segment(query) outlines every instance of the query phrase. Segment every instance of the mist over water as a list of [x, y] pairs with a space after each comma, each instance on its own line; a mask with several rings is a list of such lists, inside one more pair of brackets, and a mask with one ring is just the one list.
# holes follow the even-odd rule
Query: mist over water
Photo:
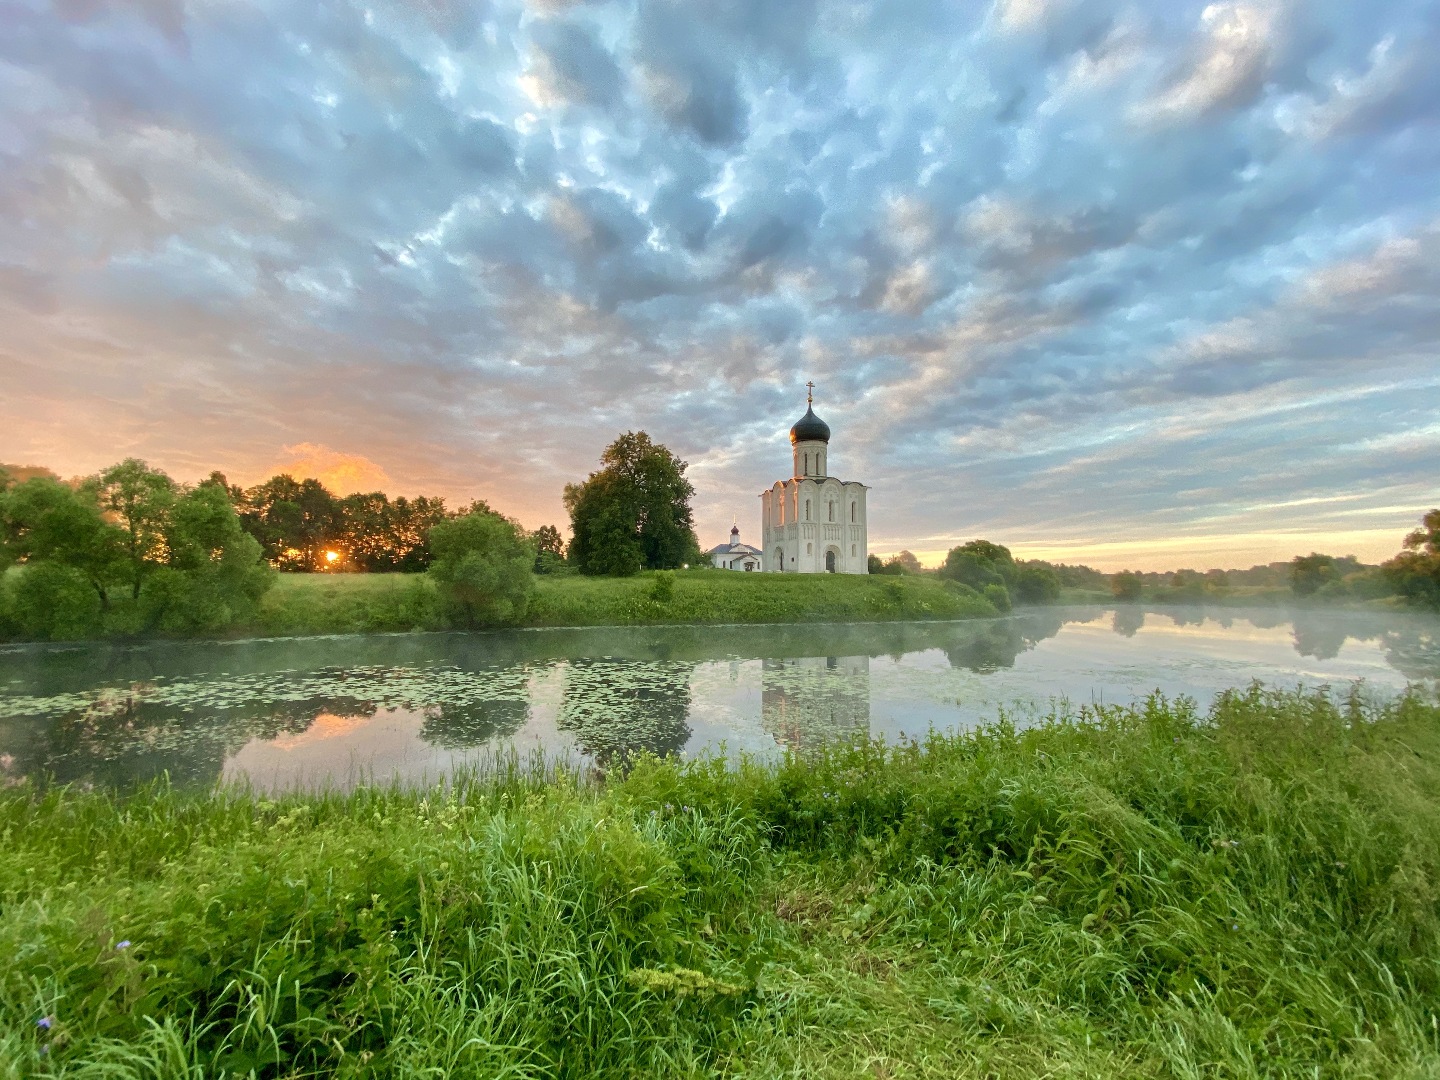
[[1208, 703], [1217, 692], [1258, 680], [1274, 686], [1362, 684], [1365, 693], [1393, 694], [1411, 683], [1440, 679], [1440, 618], [1388, 613], [1071, 607], [1028, 611], [1005, 619], [951, 623], [617, 628], [68, 647], [17, 647], [0, 650], [0, 784], [27, 777], [120, 786], [166, 774], [179, 784], [239, 781], [264, 789], [350, 785], [363, 780], [436, 781], [451, 769], [515, 748], [602, 763], [633, 752], [771, 754], [865, 733], [897, 740], [1007, 717], [1021, 724], [1089, 704], [1129, 704], [1155, 691]]

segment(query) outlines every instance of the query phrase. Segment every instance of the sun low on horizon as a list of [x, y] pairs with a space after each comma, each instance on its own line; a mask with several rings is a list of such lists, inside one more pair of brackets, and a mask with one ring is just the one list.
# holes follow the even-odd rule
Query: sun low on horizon
[[281, 473], [319, 479], [334, 492], [479, 499], [528, 526], [567, 526], [561, 491], [596, 468], [601, 450], [623, 431], [644, 431], [688, 463], [702, 548], [739, 526], [744, 542], [760, 542], [763, 491], [791, 470], [790, 430], [808, 406], [829, 425], [829, 471], [866, 485], [870, 552], [910, 551], [933, 567], [953, 545], [983, 536], [1027, 557], [1113, 569], [1241, 568], [1315, 550], [1380, 562], [1440, 497], [1440, 78], [1440, 14], [1427, 0], [1372, 4], [1003, 0], [992, 4], [514, 0], [322, 5], [21, 0], [7, 8], [0, 46], [0, 461], [76, 477], [134, 455], [190, 483], [217, 471], [245, 486]]

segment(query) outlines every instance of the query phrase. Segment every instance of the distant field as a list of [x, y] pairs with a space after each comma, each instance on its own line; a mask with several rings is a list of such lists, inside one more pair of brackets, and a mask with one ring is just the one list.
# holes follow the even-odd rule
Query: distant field
[[[996, 615], [993, 606], [969, 591], [931, 578], [854, 575], [779, 575], [693, 570], [675, 572], [673, 595], [667, 600], [656, 598], [656, 573], [644, 573], [632, 578], [592, 578], [573, 575], [537, 577], [535, 593], [522, 626], [587, 626], [610, 625], [884, 621], [902, 619], [956, 619]], [[421, 574], [284, 574], [263, 601], [256, 632], [276, 635], [403, 631], [435, 626], [435, 593]]]

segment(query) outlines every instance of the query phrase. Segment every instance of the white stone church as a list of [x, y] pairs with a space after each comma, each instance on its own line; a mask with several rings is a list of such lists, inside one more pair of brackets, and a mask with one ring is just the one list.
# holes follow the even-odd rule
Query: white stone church
[[827, 473], [830, 429], [813, 411], [813, 382], [807, 400], [807, 413], [790, 429], [793, 457], [792, 477], [778, 482], [761, 494], [763, 569], [770, 572], [813, 573], [829, 572], [863, 574], [868, 572], [867, 486], [855, 481], [843, 481]]

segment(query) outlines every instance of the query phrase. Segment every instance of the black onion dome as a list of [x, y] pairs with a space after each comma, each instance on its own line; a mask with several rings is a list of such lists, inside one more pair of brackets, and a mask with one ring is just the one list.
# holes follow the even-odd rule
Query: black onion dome
[[792, 444], [802, 441], [820, 441], [828, 443], [831, 434], [828, 425], [813, 413], [813, 407], [807, 407], [807, 413], [790, 429], [790, 437]]

